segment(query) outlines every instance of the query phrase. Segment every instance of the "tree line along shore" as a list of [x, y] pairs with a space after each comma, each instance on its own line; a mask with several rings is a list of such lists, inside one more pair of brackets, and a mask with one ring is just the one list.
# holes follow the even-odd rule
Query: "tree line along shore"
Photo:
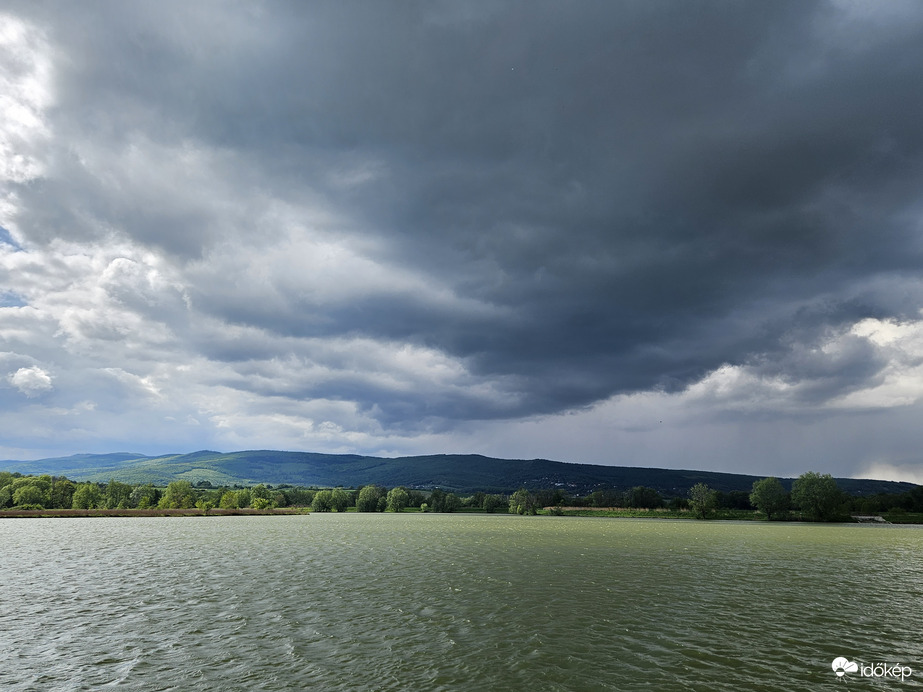
[[443, 490], [368, 485], [352, 489], [260, 484], [249, 487], [216, 487], [208, 482], [173, 481], [164, 487], [147, 484], [134, 485], [113, 480], [107, 483], [75, 482], [61, 476], [21, 474], [5, 471], [0, 472], [0, 516], [31, 516], [48, 510], [64, 516], [196, 514], [233, 514], [315, 512], [469, 512], [570, 515], [644, 516], [708, 519], [739, 519], [849, 521], [857, 515], [878, 516], [890, 522], [923, 523], [923, 485], [901, 493], [855, 496], [842, 492], [831, 475], [808, 472], [795, 479], [789, 492], [777, 478], [767, 477], [755, 482], [751, 491], [720, 492], [698, 482], [686, 493], [666, 497], [657, 490], [642, 485], [625, 490], [600, 489], [583, 496], [572, 496], [562, 489], [518, 490], [510, 494], [477, 492], [461, 495]]

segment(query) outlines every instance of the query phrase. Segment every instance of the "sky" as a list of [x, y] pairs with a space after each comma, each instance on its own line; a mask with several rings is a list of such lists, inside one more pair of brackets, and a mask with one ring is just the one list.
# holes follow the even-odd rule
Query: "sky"
[[502, 457], [795, 476], [805, 471], [923, 482], [923, 7], [916, 0], [725, 2], [576, 0], [376, 2], [173, 1], [77, 3], [3, 0], [0, 20], [0, 459], [29, 459], [77, 453], [276, 449], [383, 455], [478, 453]]

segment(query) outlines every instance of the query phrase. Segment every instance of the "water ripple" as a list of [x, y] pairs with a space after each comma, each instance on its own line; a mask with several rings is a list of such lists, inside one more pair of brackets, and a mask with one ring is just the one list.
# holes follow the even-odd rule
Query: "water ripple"
[[[868, 662], [901, 662], [920, 672], [900, 688], [920, 688], [923, 660], [917, 643], [923, 591], [923, 531], [915, 528], [475, 516], [333, 515], [278, 517], [14, 520], [16, 530], [0, 534], [0, 568], [4, 577], [0, 606], [4, 645], [0, 651], [0, 687], [11, 692], [114, 689], [149, 690], [475, 690], [807, 690], [837, 682], [829, 664], [837, 655]], [[863, 680], [870, 689], [890, 689], [891, 681]]]

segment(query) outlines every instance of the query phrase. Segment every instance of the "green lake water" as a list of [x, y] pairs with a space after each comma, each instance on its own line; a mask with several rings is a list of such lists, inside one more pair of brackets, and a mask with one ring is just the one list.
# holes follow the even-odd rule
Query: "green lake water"
[[[923, 688], [923, 529], [917, 527], [746, 523], [519, 516], [313, 514], [309, 516], [196, 518], [7, 519], [0, 522], [0, 689], [5, 690], [523, 690], [898, 690]], [[842, 655], [861, 668], [838, 679], [830, 663]], [[911, 676], [874, 675], [876, 663], [905, 666]]]

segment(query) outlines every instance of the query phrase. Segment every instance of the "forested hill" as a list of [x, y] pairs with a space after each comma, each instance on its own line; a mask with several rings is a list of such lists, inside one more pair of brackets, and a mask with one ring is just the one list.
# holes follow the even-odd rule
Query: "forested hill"
[[[577, 464], [545, 460], [508, 460], [475, 455], [435, 455], [394, 458], [277, 451], [247, 451], [228, 453], [201, 451], [195, 453], [152, 457], [129, 453], [95, 455], [87, 454], [30, 461], [0, 461], [0, 469], [28, 474], [51, 474], [76, 480], [105, 482], [111, 479], [133, 484], [148, 483], [163, 485], [175, 480], [187, 480], [193, 483], [207, 481], [216, 486], [249, 485], [260, 483], [328, 487], [356, 487], [372, 483], [387, 487], [440, 488], [457, 491], [509, 492], [520, 487], [534, 489], [559, 487], [577, 495], [604, 488], [627, 489], [637, 486], [651, 487], [668, 496], [685, 494], [692, 485], [702, 482], [714, 489], [726, 492], [737, 490], [749, 491], [759, 476], [701, 471]], [[837, 479], [838, 486], [850, 494], [900, 493], [913, 488], [913, 484], [874, 480]], [[785, 486], [790, 488], [791, 479], [782, 479]]]

